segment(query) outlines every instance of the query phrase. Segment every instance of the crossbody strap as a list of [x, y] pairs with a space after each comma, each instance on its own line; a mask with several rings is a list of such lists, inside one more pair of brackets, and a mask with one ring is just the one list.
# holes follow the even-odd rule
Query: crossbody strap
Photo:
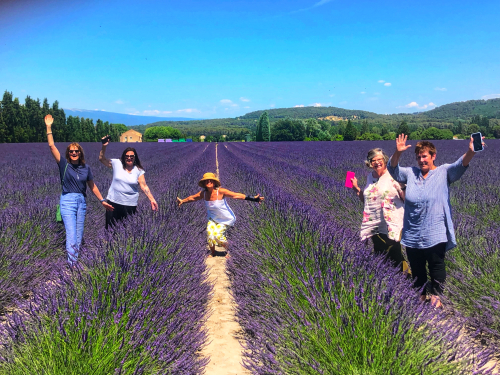
[[65, 167], [65, 168], [62, 180], [61, 181], [61, 187], [63, 187], [63, 181], [64, 183], [65, 174], [68, 166], [68, 162]]

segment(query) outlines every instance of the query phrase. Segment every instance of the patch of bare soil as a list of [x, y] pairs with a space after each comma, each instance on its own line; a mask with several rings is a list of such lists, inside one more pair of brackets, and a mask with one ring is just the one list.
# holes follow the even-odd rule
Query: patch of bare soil
[[206, 375], [236, 375], [250, 374], [251, 373], [242, 366], [242, 353], [243, 349], [238, 338], [241, 334], [241, 328], [236, 320], [235, 313], [235, 304], [229, 292], [230, 288], [230, 283], [226, 273], [226, 262], [225, 253], [223, 248], [216, 248], [216, 256], [207, 258], [206, 263], [209, 270], [209, 279], [214, 285], [214, 289], [208, 307], [211, 311], [211, 315], [206, 322], [206, 327], [208, 330], [208, 343], [202, 352], [203, 356], [210, 358], [210, 361], [205, 370]]

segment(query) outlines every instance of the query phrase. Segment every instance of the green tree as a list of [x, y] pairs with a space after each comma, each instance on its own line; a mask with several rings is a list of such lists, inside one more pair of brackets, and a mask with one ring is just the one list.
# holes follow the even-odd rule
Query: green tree
[[500, 138], [500, 125], [497, 125], [493, 127], [493, 136], [498, 139]]
[[348, 122], [343, 135], [344, 135], [344, 140], [347, 141], [352, 141], [356, 139], [357, 135], [357, 130], [350, 120], [348, 120]]
[[272, 141], [303, 141], [305, 137], [305, 127], [301, 120], [288, 119], [281, 119], [277, 121], [273, 124], [272, 135]]
[[369, 133], [369, 128], [368, 121], [365, 119], [362, 123], [360, 134], [362, 135], [368, 133]]
[[256, 133], [255, 138], [256, 142], [263, 142], [262, 125], [260, 121], [257, 123], [256, 129]]
[[105, 130], [104, 123], [102, 120], [98, 119], [96, 122], [95, 131], [97, 140], [99, 140], [103, 138], [107, 133]]
[[260, 117], [257, 125], [258, 129], [260, 129], [261, 138], [262, 141], [266, 141], [266, 142], [270, 141], [271, 137], [271, 134], [270, 123], [267, 111], [264, 111]]
[[403, 120], [399, 126], [397, 130], [397, 135], [404, 134], [408, 136], [410, 135], [410, 129], [406, 121], [407, 120]]
[[[54, 120], [52, 127], [52, 130], [55, 142], [62, 142], [67, 140], [68, 136], [68, 130], [66, 126], [66, 117], [63, 109], [59, 108], [59, 104], [57, 100], [53, 103], [51, 112]], [[44, 133], [44, 138], [47, 139], [45, 134], [46, 130], [44, 121], [42, 113], [41, 123], [43, 123]]]

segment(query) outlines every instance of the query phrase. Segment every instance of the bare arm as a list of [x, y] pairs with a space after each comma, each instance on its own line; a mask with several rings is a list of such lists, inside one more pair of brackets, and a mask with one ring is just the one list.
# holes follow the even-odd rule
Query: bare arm
[[[99, 154], [99, 161], [107, 167], [111, 168], [112, 166], [112, 164], [110, 160], [105, 157], [105, 154], [106, 148], [109, 143], [109, 141], [103, 144], [101, 150]], [[107, 134], [106, 136], [101, 139], [103, 139], [109, 136]]]
[[393, 154], [390, 160], [391, 160], [391, 165], [393, 168], [397, 166], [399, 162], [399, 159], [402, 153], [406, 150], [412, 146], [410, 145], [406, 145], [407, 137], [407, 135], [401, 134], [400, 134], [396, 140], [397, 151]]
[[[233, 192], [229, 190], [224, 188], [220, 188], [219, 190], [223, 195], [233, 199], [245, 200], [246, 196], [246, 194]], [[260, 204], [264, 199], [265, 198], [259, 195], [261, 194], [258, 194], [252, 198], [257, 199], [258, 199], [258, 203]]]
[[153, 196], [149, 188], [146, 183], [145, 178], [143, 173], [138, 179], [138, 182], [141, 188], [150, 201], [153, 211], [159, 210], [158, 209], [158, 205]]
[[98, 200], [100, 200], [102, 205], [106, 208], [107, 211], [112, 211], [114, 210], [113, 206], [107, 203], [103, 198], [98, 188], [94, 183], [93, 180], [86, 181], [88, 186], [91, 190]]
[[49, 114], [47, 115], [46, 115], [44, 119], [45, 121], [47, 134], [48, 144], [52, 154], [57, 163], [61, 162], [60, 161], [60, 154], [54, 143], [51, 126], [52, 126], [53, 121], [53, 117]]
[[178, 196], [177, 199], [178, 206], [180, 206], [185, 203], [188, 203], [201, 200], [202, 198], [203, 200], [203, 192], [205, 191], [201, 191], [184, 199], [180, 199]]
[[360, 201], [364, 203], [364, 196], [363, 192], [359, 186], [358, 186], [356, 177], [352, 178], [351, 181], [353, 186], [352, 189], [353, 189], [360, 200]]

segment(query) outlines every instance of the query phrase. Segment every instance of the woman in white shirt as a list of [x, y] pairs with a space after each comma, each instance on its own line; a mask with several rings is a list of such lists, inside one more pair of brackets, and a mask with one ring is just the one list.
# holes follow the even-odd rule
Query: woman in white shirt
[[109, 143], [108, 136], [102, 138], [104, 141], [107, 137], [107, 142], [103, 143], [101, 151], [99, 155], [99, 161], [108, 167], [113, 169], [113, 179], [107, 195], [107, 202], [114, 207], [113, 211], [106, 214], [106, 228], [116, 223], [116, 221], [121, 220], [131, 214], [135, 214], [139, 195], [138, 189], [139, 185], [150, 201], [152, 209], [156, 212], [158, 205], [150, 191], [146, 183], [144, 175], [145, 172], [141, 164], [135, 148], [129, 147], [124, 150], [120, 159], [106, 159], [105, 154], [106, 148]]
[[404, 262], [400, 240], [403, 226], [404, 208], [404, 193], [400, 184], [392, 178], [387, 169], [387, 164], [389, 157], [379, 148], [369, 150], [365, 164], [373, 170], [368, 174], [366, 186], [363, 191], [358, 185], [356, 177], [352, 179], [353, 189], [364, 204], [363, 219], [360, 232], [361, 240], [365, 240], [371, 238], [374, 246], [374, 252], [378, 254], [384, 254], [397, 265], [401, 266], [402, 270], [406, 271], [406, 262]]

